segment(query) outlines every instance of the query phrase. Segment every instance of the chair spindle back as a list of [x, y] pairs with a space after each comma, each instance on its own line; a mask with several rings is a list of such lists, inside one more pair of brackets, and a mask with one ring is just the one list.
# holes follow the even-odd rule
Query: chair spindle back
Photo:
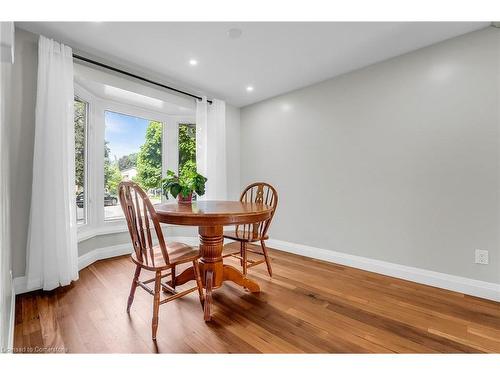
[[273, 207], [272, 213], [270, 218], [264, 221], [252, 224], [240, 225], [236, 226], [236, 231], [243, 231], [244, 237], [257, 237], [264, 238], [274, 216], [278, 202], [278, 195], [276, 189], [270, 184], [263, 182], [257, 182], [247, 186], [240, 196], [240, 201], [246, 203], [261, 203]]
[[153, 224], [161, 251], [166, 265], [170, 263], [167, 250], [160, 224], [153, 206], [148, 196], [136, 183], [128, 181], [122, 181], [118, 186], [120, 203], [124, 213], [136, 256], [137, 260], [148, 266], [155, 266], [155, 262], [154, 255], [151, 223]]

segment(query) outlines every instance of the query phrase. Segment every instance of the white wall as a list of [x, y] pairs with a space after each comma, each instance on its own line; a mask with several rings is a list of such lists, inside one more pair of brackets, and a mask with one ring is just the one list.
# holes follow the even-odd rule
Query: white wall
[[7, 111], [10, 104], [11, 77], [12, 71], [11, 59], [12, 43], [8, 44], [4, 42], [4, 32], [9, 30], [9, 24], [2, 22], [0, 26], [0, 106], [0, 350], [4, 348], [6, 349], [10, 346], [9, 339], [11, 334], [11, 319], [13, 319], [12, 308], [12, 281], [11, 272], [12, 268], [11, 253], [10, 226], [10, 217], [11, 213], [10, 204], [9, 170], [10, 172], [9, 154], [10, 148], [9, 137], [11, 128], [10, 117]]
[[[492, 27], [449, 40], [330, 80], [246, 107], [241, 110], [241, 181], [243, 185], [256, 180], [270, 181], [280, 192], [280, 204], [270, 232], [271, 238], [496, 283], [500, 283], [499, 216], [499, 152], [499, 108], [500, 30]], [[490, 265], [474, 265], [475, 248], [490, 250]]]
[[15, 28], [15, 60], [12, 70], [12, 88], [10, 94], [11, 127], [9, 136], [10, 154], [10, 171], [11, 207], [13, 207], [11, 225], [11, 239], [13, 258], [13, 272], [15, 277], [24, 275], [25, 269], [26, 249], [32, 181], [35, 116], [36, 88], [37, 74], [37, 36], [23, 30]]
[[226, 103], [226, 155], [227, 161], [226, 165], [227, 169], [227, 181], [228, 185], [227, 189], [228, 199], [233, 200], [238, 200], [240, 195], [241, 186], [240, 181], [240, 109]]

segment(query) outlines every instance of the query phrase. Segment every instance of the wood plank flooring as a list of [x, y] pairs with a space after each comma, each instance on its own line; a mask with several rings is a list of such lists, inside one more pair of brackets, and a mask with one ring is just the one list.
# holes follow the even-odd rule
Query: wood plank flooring
[[128, 256], [99, 261], [81, 271], [79, 280], [72, 285], [49, 292], [35, 292], [16, 296], [16, 318], [14, 346], [19, 352], [128, 353], [158, 352], [165, 353], [453, 353], [500, 352], [500, 303], [490, 301], [360, 270], [281, 252], [270, 249], [274, 277], [269, 279], [264, 265], [252, 268], [248, 274], [260, 284], [262, 291], [258, 294], [252, 294], [228, 283], [214, 293], [213, 321], [205, 324], [201, 307], [196, 293], [161, 306], [157, 344], [151, 340], [152, 297], [139, 288], [129, 316], [126, 312], [126, 303], [134, 268]]

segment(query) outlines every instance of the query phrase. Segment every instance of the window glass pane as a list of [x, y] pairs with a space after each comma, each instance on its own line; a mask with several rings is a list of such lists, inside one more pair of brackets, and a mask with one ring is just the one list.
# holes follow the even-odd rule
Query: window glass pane
[[[179, 124], [179, 161], [178, 170], [180, 175], [188, 171], [196, 171], [196, 124]], [[197, 194], [193, 193], [193, 199], [196, 199], [196, 195]]]
[[86, 186], [86, 142], [88, 105], [89, 104], [75, 97], [74, 106], [74, 122], [75, 144], [75, 170], [76, 202], [77, 207], [76, 212], [78, 224], [86, 224], [86, 218], [87, 207]]
[[196, 124], [179, 124], [179, 173], [185, 168], [193, 169], [196, 170]]
[[114, 112], [106, 111], [105, 116], [104, 172], [104, 202], [105, 220], [111, 220], [123, 218], [123, 212], [119, 204], [117, 192], [118, 184], [123, 180], [129, 180], [138, 183], [149, 196], [153, 204], [161, 202], [160, 183], [162, 176], [162, 133], [163, 123]]

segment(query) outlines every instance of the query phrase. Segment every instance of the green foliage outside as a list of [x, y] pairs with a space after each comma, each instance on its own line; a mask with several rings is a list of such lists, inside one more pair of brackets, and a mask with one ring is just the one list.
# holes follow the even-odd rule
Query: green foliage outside
[[83, 102], [75, 98], [74, 105], [74, 122], [75, 126], [74, 130], [75, 134], [75, 183], [77, 190], [77, 194], [83, 191], [84, 187], [85, 179], [85, 137], [86, 115], [86, 103]]
[[109, 157], [110, 149], [107, 141], [105, 141], [104, 150], [104, 167], [105, 189], [110, 193], [116, 195], [118, 191], [117, 192], [118, 184], [121, 182], [122, 178], [120, 171], [116, 163], [111, 161]]
[[193, 124], [179, 124], [179, 173], [182, 174], [184, 170], [196, 171], [196, 126]]
[[162, 181], [162, 187], [165, 195], [168, 200], [169, 193], [175, 198], [180, 195], [186, 198], [190, 194], [194, 192], [199, 196], [205, 195], [205, 186], [207, 179], [203, 176], [197, 173], [196, 160], [196, 128], [195, 124], [179, 124], [179, 174], [177, 175], [172, 171], [167, 171], [167, 176]]
[[135, 168], [137, 164], [137, 159], [138, 155], [137, 153], [133, 153], [131, 154], [122, 156], [118, 161], [118, 167], [120, 171], [126, 170], [128, 169]]
[[[137, 168], [137, 176], [133, 179], [145, 190], [162, 188], [162, 122], [151, 121], [146, 129], [145, 140], [138, 153], [134, 153], [123, 156], [117, 161], [110, 160], [110, 149], [107, 141], [105, 141], [104, 150], [104, 169], [105, 189], [110, 193], [116, 195], [118, 185], [122, 179], [121, 171], [133, 168]], [[203, 176], [197, 178], [196, 167], [196, 128], [194, 124], [181, 124], [179, 127], [179, 178], [184, 182], [185, 186], [189, 186], [200, 195], [204, 194], [204, 185]], [[75, 125], [76, 123], [76, 111], [75, 109]], [[84, 130], [84, 121], [82, 127]]]
[[141, 147], [137, 157], [137, 183], [147, 190], [155, 188], [159, 188], [162, 177], [162, 155], [161, 151], [162, 137], [162, 123], [153, 121], [151, 121], [147, 129], [146, 128], [145, 142]]
[[113, 165], [110, 171], [111, 173], [110, 180], [109, 178], [108, 185], [108, 190], [111, 194], [116, 195], [118, 194], [118, 186], [119, 184], [122, 180], [122, 176], [119, 170], [116, 166], [117, 165]]

